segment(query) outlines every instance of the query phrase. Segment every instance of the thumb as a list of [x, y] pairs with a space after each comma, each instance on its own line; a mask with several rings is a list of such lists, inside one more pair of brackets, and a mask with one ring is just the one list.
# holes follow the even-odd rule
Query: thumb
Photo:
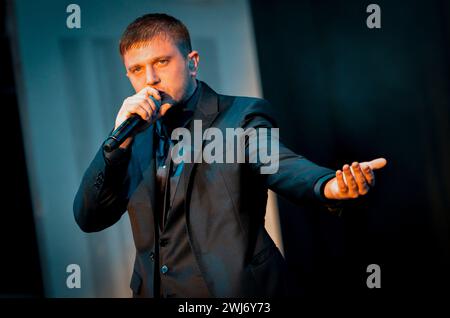
[[367, 163], [372, 170], [375, 170], [383, 168], [387, 163], [387, 160], [384, 158], [377, 158]]
[[173, 105], [168, 103], [164, 103], [166, 104], [161, 105], [159, 111], [159, 116], [161, 116], [161, 117], [165, 115], [165, 114]]

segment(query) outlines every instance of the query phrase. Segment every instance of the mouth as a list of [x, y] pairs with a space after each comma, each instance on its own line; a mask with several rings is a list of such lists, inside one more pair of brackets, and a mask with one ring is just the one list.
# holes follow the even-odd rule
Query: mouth
[[168, 95], [163, 91], [158, 90], [159, 94], [160, 94], [161, 100], [162, 101], [165, 99], [167, 99]]
[[161, 104], [170, 103], [168, 104], [173, 104], [175, 102], [173, 98], [168, 94], [163, 91], [159, 91], [161, 99]]

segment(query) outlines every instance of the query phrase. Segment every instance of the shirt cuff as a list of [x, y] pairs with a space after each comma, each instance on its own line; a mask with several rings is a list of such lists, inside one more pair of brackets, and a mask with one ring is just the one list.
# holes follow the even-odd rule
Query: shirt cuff
[[325, 197], [324, 193], [324, 189], [327, 182], [328, 181], [333, 178], [334, 178], [335, 174], [333, 173], [329, 173], [331, 174], [328, 174], [319, 178], [316, 182], [314, 186], [314, 193], [317, 198], [322, 202], [326, 202], [327, 203], [332, 202], [335, 200], [330, 200]]
[[342, 205], [342, 201], [340, 200], [328, 199], [326, 198], [324, 193], [324, 189], [328, 181], [334, 178], [335, 174], [331, 173], [324, 176], [318, 179], [315, 184], [314, 189], [315, 194], [321, 203], [322, 202], [329, 212], [338, 216], [342, 216], [343, 207]]

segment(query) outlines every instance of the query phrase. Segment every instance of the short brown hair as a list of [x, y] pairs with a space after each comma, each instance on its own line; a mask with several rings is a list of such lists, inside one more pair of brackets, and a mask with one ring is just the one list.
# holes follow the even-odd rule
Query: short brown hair
[[152, 40], [154, 37], [158, 36], [169, 37], [178, 47], [183, 56], [189, 54], [192, 50], [190, 36], [186, 26], [179, 20], [167, 14], [155, 13], [144, 15], [138, 18], [129, 25], [124, 32], [120, 40], [119, 49], [122, 56], [131, 48], [137, 47], [144, 42]]

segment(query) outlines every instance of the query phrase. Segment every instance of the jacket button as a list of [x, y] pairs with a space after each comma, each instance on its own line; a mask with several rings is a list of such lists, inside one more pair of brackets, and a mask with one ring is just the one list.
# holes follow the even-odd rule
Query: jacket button
[[99, 172], [96, 178], [96, 180], [94, 186], [98, 189], [100, 188], [104, 181], [104, 176], [102, 172]]
[[152, 253], [151, 251], [149, 255], [152, 262], [153, 260], [154, 262], [155, 256], [153, 252]]
[[168, 272], [169, 268], [165, 265], [164, 264], [161, 268], [161, 272], [162, 274], [166, 274]]
[[104, 179], [104, 177], [103, 172], [99, 172], [97, 176], [96, 181], [100, 183], [100, 184], [103, 183]]

